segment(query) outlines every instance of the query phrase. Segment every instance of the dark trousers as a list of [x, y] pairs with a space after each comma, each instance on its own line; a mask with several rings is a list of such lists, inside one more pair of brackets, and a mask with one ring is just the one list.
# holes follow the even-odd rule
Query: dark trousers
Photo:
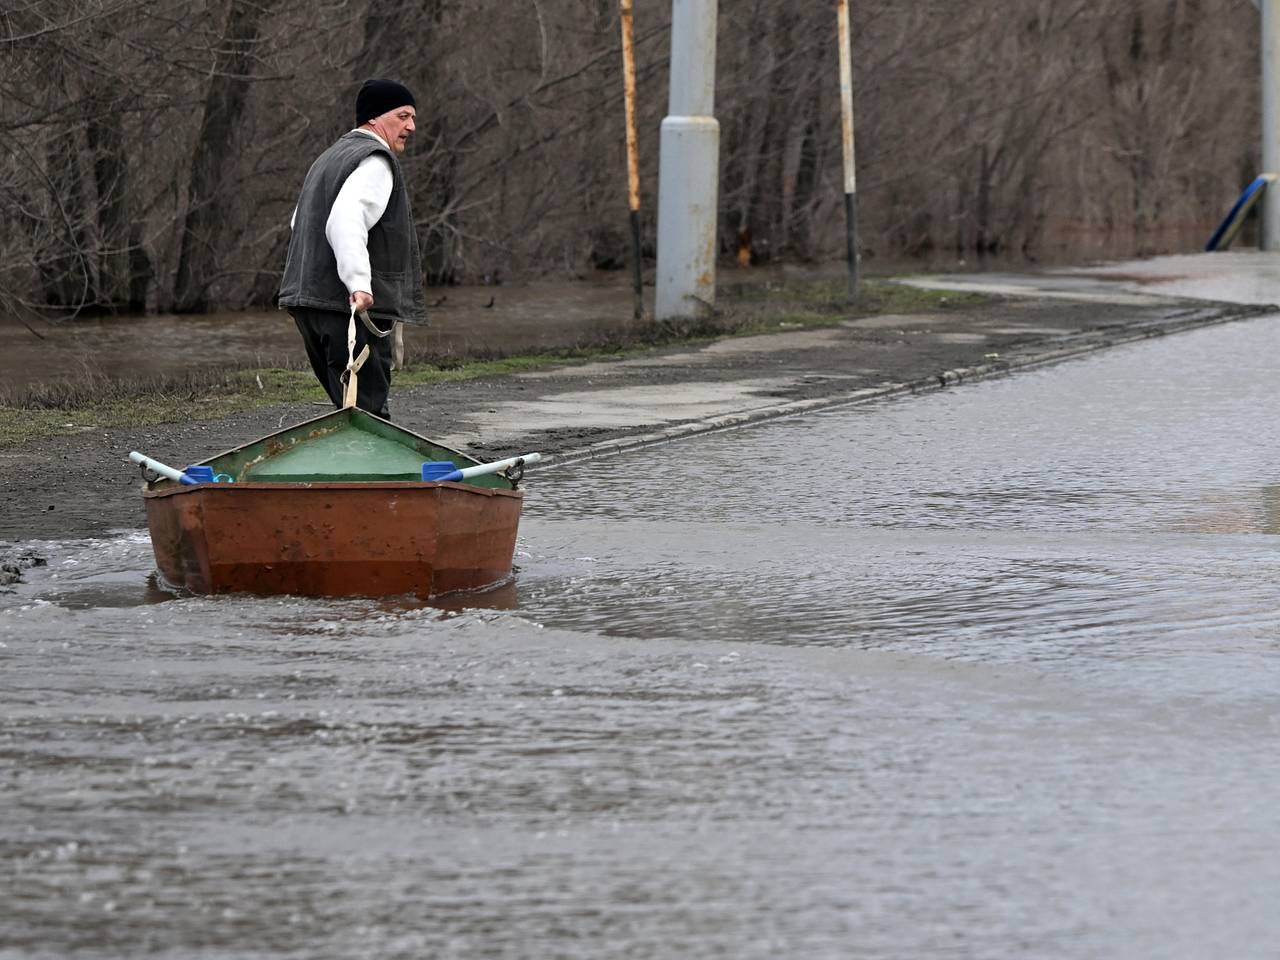
[[[336, 407], [341, 408], [343, 399], [342, 375], [348, 364], [347, 338], [349, 314], [294, 306], [290, 311], [301, 334], [314, 373]], [[356, 338], [354, 353], [357, 357], [367, 343], [371, 353], [357, 374], [357, 407], [389, 420], [388, 398], [392, 361], [391, 337], [380, 338], [372, 335], [358, 317], [355, 322]], [[390, 321], [373, 321], [380, 326], [390, 326]]]

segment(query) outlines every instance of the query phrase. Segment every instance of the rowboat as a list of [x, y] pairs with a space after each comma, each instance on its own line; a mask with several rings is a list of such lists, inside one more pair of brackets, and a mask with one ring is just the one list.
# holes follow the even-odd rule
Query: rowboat
[[489, 465], [352, 406], [286, 428], [177, 471], [135, 453], [130, 458], [144, 466], [143, 497], [158, 572], [170, 585], [203, 594], [237, 593], [318, 596], [431, 596], [495, 586], [510, 579], [523, 494], [518, 488], [526, 457]]

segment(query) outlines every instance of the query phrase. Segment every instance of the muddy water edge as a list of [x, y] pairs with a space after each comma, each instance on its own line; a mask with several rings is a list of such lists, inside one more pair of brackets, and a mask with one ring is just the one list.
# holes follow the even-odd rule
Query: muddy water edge
[[[91, 376], [112, 380], [175, 377], [196, 369], [305, 364], [301, 340], [288, 313], [279, 310], [178, 315], [160, 313], [143, 316], [84, 317], [62, 323], [33, 325], [35, 334], [16, 323], [0, 323], [7, 347], [1, 366], [9, 392]], [[567, 343], [590, 342], [604, 336], [615, 324], [612, 317], [630, 315], [626, 292], [616, 284], [578, 282], [519, 287], [457, 287], [432, 293], [428, 327], [406, 327], [406, 349], [447, 357], [465, 355], [501, 355], [542, 350]]]

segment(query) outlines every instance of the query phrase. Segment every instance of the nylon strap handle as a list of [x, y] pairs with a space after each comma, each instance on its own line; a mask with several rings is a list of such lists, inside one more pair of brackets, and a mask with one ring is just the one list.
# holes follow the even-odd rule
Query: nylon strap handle
[[[348, 364], [340, 379], [344, 387], [343, 409], [356, 406], [358, 372], [368, 358], [371, 349], [367, 343], [357, 358], [354, 353], [356, 338], [355, 318], [357, 313], [356, 306], [352, 303], [348, 326]], [[393, 344], [393, 363], [395, 368], [403, 368], [403, 338], [401, 322], [393, 322], [392, 327], [384, 331], [378, 328], [373, 322], [366, 311], [360, 310], [359, 315], [364, 326], [376, 337], [385, 338], [394, 333], [395, 337]]]
[[[344, 409], [356, 406], [358, 379], [357, 373], [369, 356], [369, 346], [366, 344], [357, 358], [354, 354], [356, 331], [355, 323], [356, 307], [352, 304], [348, 327], [348, 364], [340, 379], [344, 386], [343, 403]], [[369, 325], [367, 314], [361, 311], [362, 318]]]
[[403, 323], [399, 321], [393, 321], [391, 328], [384, 330], [379, 329], [365, 311], [360, 311], [359, 315], [366, 328], [375, 336], [379, 338], [385, 338], [394, 334], [393, 347], [393, 369], [404, 369]]
[[373, 322], [366, 311], [360, 311], [359, 315], [365, 327], [375, 336], [379, 338], [384, 338], [390, 335], [393, 331], [395, 325], [393, 322], [393, 327], [385, 331], [379, 329]]

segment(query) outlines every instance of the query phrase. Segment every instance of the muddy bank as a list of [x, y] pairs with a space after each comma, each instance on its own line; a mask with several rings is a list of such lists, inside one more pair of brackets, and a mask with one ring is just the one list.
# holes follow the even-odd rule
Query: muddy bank
[[[869, 395], [935, 388], [1133, 339], [1257, 315], [1263, 308], [1173, 300], [1113, 303], [996, 295], [987, 301], [930, 312], [882, 315], [842, 321], [839, 325], [651, 350], [639, 357], [470, 381], [392, 390], [392, 418], [407, 427], [490, 459], [533, 450], [560, 457], [593, 455], [640, 438], [656, 439]], [[13, 542], [98, 536], [110, 530], [145, 526], [137, 470], [125, 459], [132, 448], [176, 465], [196, 461], [326, 410], [320, 401], [263, 408], [221, 420], [164, 424], [136, 429], [98, 429], [0, 451], [0, 540]]]

